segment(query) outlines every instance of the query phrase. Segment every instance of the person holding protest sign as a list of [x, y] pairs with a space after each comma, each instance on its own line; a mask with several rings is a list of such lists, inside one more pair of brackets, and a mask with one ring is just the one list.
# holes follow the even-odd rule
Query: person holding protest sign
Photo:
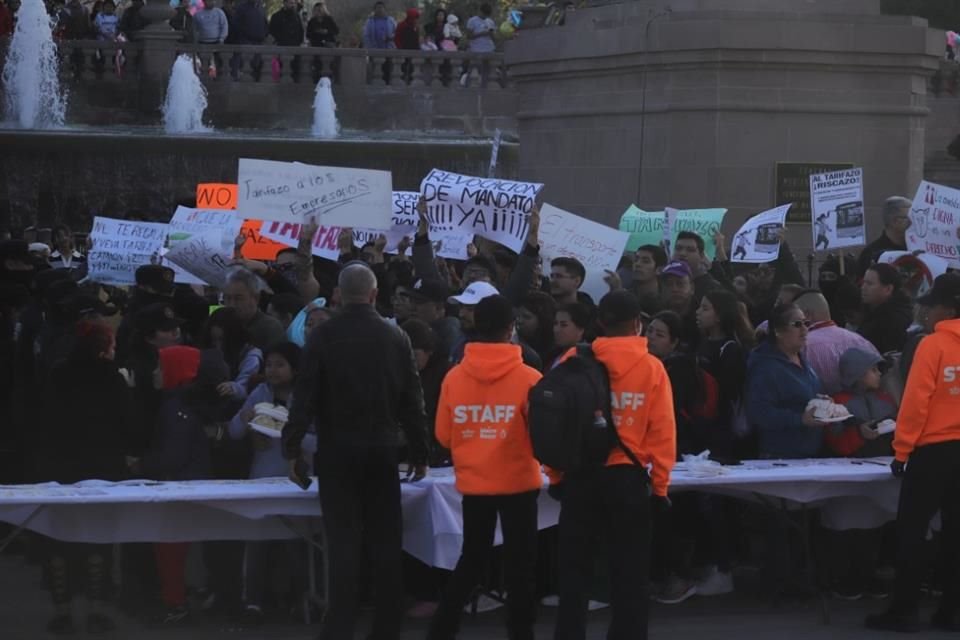
[[449, 640], [456, 636], [464, 604], [482, 577], [492, 547], [498, 514], [504, 534], [508, 637], [517, 640], [532, 640], [536, 607], [535, 580], [537, 541], [537, 499], [541, 484], [540, 465], [534, 458], [526, 421], [527, 395], [542, 375], [523, 364], [520, 347], [511, 344], [514, 327], [514, 306], [502, 295], [493, 295], [480, 300], [474, 312], [478, 339], [467, 346], [464, 361], [449, 372], [443, 384], [437, 410], [436, 437], [440, 444], [451, 450], [458, 489], [463, 495], [464, 536], [462, 553], [441, 600], [427, 636], [428, 640]]
[[722, 284], [710, 273], [709, 260], [705, 253], [705, 244], [703, 238], [697, 233], [690, 231], [680, 231], [675, 242], [672, 260], [686, 262], [689, 267], [694, 288], [694, 299], [697, 304], [707, 292], [722, 288]]
[[377, 298], [377, 281], [371, 269], [361, 261], [345, 265], [338, 280], [342, 309], [312, 333], [304, 355], [305, 366], [295, 388], [293, 405], [282, 435], [284, 456], [290, 463], [290, 478], [302, 486], [306, 479], [299, 463], [303, 439], [311, 422], [317, 423], [318, 453], [316, 459], [319, 493], [328, 535], [331, 591], [320, 639], [333, 640], [352, 638], [357, 616], [358, 574], [365, 539], [369, 545], [375, 594], [372, 638], [398, 639], [403, 615], [401, 568], [401, 519], [398, 463], [399, 427], [404, 430], [411, 464], [408, 477], [415, 481], [425, 477], [427, 456], [426, 421], [422, 390], [410, 341], [403, 332], [380, 317], [373, 306]]

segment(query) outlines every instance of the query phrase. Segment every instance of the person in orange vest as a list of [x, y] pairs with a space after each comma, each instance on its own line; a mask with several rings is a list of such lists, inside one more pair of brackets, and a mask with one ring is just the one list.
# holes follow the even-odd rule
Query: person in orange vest
[[879, 630], [916, 631], [920, 630], [919, 611], [920, 588], [926, 563], [920, 562], [930, 521], [939, 509], [942, 519], [942, 563], [945, 569], [942, 601], [932, 620], [933, 626], [943, 630], [960, 631], [960, 444], [960, 274], [950, 273], [937, 277], [931, 290], [916, 301], [929, 309], [928, 321], [935, 331], [920, 342], [913, 360], [896, 423], [893, 445], [895, 458], [891, 465], [893, 476], [902, 478], [897, 518], [898, 546], [894, 592], [891, 604], [885, 613], [867, 616], [866, 627]]
[[474, 312], [475, 324], [479, 339], [466, 345], [464, 360], [449, 372], [443, 382], [436, 415], [435, 431], [438, 442], [451, 451], [458, 490], [462, 493], [463, 541], [461, 556], [442, 596], [427, 636], [429, 640], [447, 640], [456, 637], [464, 604], [482, 578], [493, 545], [498, 515], [503, 533], [505, 578], [507, 594], [507, 637], [511, 640], [532, 640], [536, 614], [535, 583], [537, 539], [537, 498], [543, 482], [539, 464], [534, 458], [527, 425], [527, 400], [529, 391], [542, 377], [538, 371], [523, 364], [521, 348], [511, 342], [515, 324], [513, 305], [501, 294], [480, 300]]
[[[671, 383], [660, 360], [648, 351], [646, 338], [642, 337], [641, 304], [631, 292], [621, 290], [607, 294], [599, 303], [597, 319], [606, 336], [593, 341], [593, 353], [609, 372], [612, 401], [612, 419], [623, 447], [612, 448], [605, 466], [565, 474], [560, 483], [561, 509], [559, 521], [559, 607], [554, 636], [555, 640], [585, 640], [587, 608], [591, 579], [593, 543], [598, 533], [605, 532], [612, 585], [612, 613], [607, 640], [640, 640], [647, 637], [651, 522], [651, 508], [669, 508], [668, 490], [670, 475], [676, 459], [676, 430]], [[649, 476], [645, 467], [633, 463], [625, 449], [642, 465], [651, 466]]]

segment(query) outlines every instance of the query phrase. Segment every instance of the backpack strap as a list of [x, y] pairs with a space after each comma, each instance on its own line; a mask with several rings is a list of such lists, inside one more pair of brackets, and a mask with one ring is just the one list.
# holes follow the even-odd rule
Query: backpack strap
[[611, 388], [609, 373], [605, 365], [596, 358], [591, 343], [582, 343], [577, 346], [577, 355], [582, 358], [595, 363], [602, 376], [603, 388], [599, 390], [603, 405], [601, 409], [607, 423], [608, 429], [616, 446], [622, 450], [633, 465], [646, 469], [630, 449], [621, 440], [612, 415]]

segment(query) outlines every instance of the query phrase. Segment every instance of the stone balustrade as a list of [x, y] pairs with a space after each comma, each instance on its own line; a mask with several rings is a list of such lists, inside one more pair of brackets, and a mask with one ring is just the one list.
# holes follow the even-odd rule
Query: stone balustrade
[[[508, 84], [508, 76], [502, 53], [439, 52], [384, 50], [341, 49], [258, 45], [214, 45], [174, 42], [169, 44], [170, 65], [176, 55], [184, 53], [196, 56], [201, 76], [207, 79], [226, 82], [257, 83], [275, 82], [282, 83], [315, 82], [321, 77], [329, 77], [335, 86], [425, 87], [433, 89], [469, 87], [490, 90], [505, 89]], [[74, 40], [60, 42], [61, 74], [64, 78], [82, 82], [90, 80], [128, 82], [137, 79], [145, 53], [141, 42], [108, 43], [92, 40]], [[168, 52], [151, 50], [149, 55], [161, 55]], [[216, 69], [216, 75], [210, 73], [211, 63]], [[6, 51], [5, 43], [0, 43], [0, 51]]]

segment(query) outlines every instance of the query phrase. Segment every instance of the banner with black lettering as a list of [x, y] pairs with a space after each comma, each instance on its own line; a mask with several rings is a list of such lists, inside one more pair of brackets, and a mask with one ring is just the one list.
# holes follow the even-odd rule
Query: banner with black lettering
[[420, 190], [425, 199], [431, 230], [468, 234], [472, 233], [504, 245], [519, 253], [526, 238], [529, 227], [528, 218], [543, 187], [543, 183], [531, 183], [491, 178], [469, 176], [433, 169], [422, 181]]

